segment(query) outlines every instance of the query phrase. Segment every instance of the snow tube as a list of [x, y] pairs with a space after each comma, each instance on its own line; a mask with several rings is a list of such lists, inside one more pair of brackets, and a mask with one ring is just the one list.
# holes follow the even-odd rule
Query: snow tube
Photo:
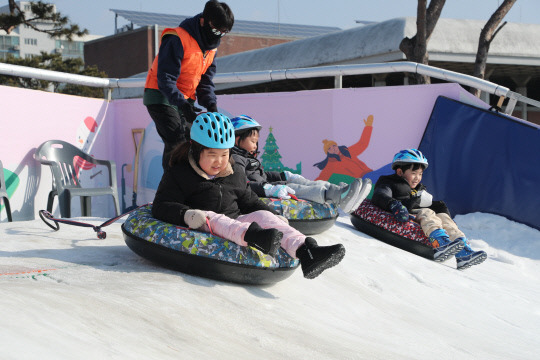
[[230, 241], [211, 234], [192, 230], [160, 221], [152, 217], [152, 205], [147, 205], [131, 213], [122, 226], [125, 241], [129, 248], [142, 257], [168, 268], [190, 274], [223, 281], [255, 285], [265, 285], [272, 284], [285, 279], [290, 276], [299, 265], [299, 260], [290, 257], [281, 247], [274, 258], [250, 247], [240, 246]]
[[383, 210], [373, 204], [370, 200], [366, 199], [361, 204], [351, 215], [351, 222], [358, 230], [379, 240], [428, 259], [433, 260], [433, 249], [427, 237], [418, 223], [412, 220], [404, 223], [396, 221], [390, 213]]
[[321, 204], [299, 199], [259, 198], [266, 204], [289, 220], [289, 225], [293, 227], [305, 235], [315, 235], [327, 230], [334, 225], [339, 214], [338, 209], [334, 204], [327, 203]]

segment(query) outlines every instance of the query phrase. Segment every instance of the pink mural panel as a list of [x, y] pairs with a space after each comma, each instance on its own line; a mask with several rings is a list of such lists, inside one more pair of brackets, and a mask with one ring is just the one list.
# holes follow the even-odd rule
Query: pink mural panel
[[[263, 126], [259, 145], [262, 156], [271, 131], [279, 152], [281, 165], [312, 179], [332, 177], [331, 181], [347, 180], [347, 176], [378, 175], [391, 160], [394, 153], [402, 148], [418, 146], [437, 96], [441, 95], [487, 107], [456, 84], [438, 84], [440, 85], [339, 89], [278, 93], [227, 95], [218, 96], [219, 110], [230, 116], [245, 114], [253, 117]], [[10, 196], [16, 220], [35, 218], [38, 210], [45, 208], [47, 195], [51, 186], [50, 171], [33, 160], [34, 149], [45, 140], [58, 139], [70, 142], [97, 158], [109, 159], [116, 161], [119, 192], [126, 207], [132, 205], [135, 153], [133, 129], [144, 129], [139, 165], [138, 188], [138, 205], [151, 201], [162, 174], [161, 159], [163, 145], [141, 99], [131, 99], [108, 101], [1, 86], [2, 110], [0, 140], [0, 157], [8, 174], [15, 176]], [[88, 183], [100, 184], [106, 176], [89, 167], [81, 173]], [[111, 202], [93, 207], [94, 216], [112, 216]], [[331, 163], [329, 155], [337, 148], [342, 161]], [[347, 150], [350, 157], [342, 157]]]
[[[34, 160], [34, 152], [39, 145], [48, 140], [55, 139], [67, 141], [98, 158], [110, 159], [110, 137], [112, 126], [112, 119], [109, 115], [111, 103], [103, 100], [51, 93], [47, 92], [0, 86], [0, 96], [2, 100], [2, 115], [0, 119], [0, 158], [4, 165], [8, 189], [14, 220], [34, 219], [38, 210], [46, 208], [48, 193], [51, 189], [52, 181], [50, 170]], [[85, 180], [87, 184], [101, 184], [107, 175], [91, 167], [87, 168], [83, 167], [81, 174], [81, 181]], [[80, 213], [80, 208], [71, 207], [75, 210], [74, 214]], [[77, 206], [79, 199], [75, 199]]]
[[380, 168], [389, 162], [394, 154], [402, 148], [418, 146], [437, 96], [441, 95], [456, 99], [470, 98], [458, 84], [439, 84], [441, 85], [338, 89], [284, 93], [229, 95], [219, 96], [219, 108], [233, 116], [244, 114], [251, 116], [263, 125], [259, 147], [261, 152], [271, 126], [284, 165], [293, 168], [300, 162], [302, 163], [302, 175], [313, 180], [320, 176], [321, 170], [313, 165], [324, 160], [327, 155], [324, 151], [324, 140], [348, 147], [358, 143], [365, 128], [365, 120], [371, 115], [373, 119], [373, 127], [368, 146], [357, 158], [372, 170]]

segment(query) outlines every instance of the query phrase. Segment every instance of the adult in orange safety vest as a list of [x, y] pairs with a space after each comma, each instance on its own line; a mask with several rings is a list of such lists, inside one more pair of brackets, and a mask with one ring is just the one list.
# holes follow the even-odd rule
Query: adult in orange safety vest
[[164, 143], [164, 150], [162, 163], [164, 170], [168, 167], [170, 153], [176, 145], [189, 139], [189, 129], [196, 116], [195, 100], [208, 111], [217, 112], [217, 101], [214, 89], [213, 77], [216, 72], [214, 58], [222, 37], [232, 29], [234, 22], [234, 16], [227, 3], [211, 0], [206, 3], [202, 13], [186, 19], [176, 28], [168, 28], [163, 31], [158, 55], [154, 60], [147, 76], [143, 98], [143, 102], [156, 126], [156, 130]]

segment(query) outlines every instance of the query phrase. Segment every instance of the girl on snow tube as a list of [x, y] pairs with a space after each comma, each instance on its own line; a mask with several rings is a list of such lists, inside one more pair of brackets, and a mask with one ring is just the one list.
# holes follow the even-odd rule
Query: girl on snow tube
[[300, 262], [288, 255], [283, 249], [279, 249], [274, 257], [263, 253], [255, 248], [237, 245], [233, 242], [211, 233], [193, 230], [161, 221], [152, 216], [152, 205], [147, 205], [132, 212], [122, 226], [125, 242], [134, 252], [161, 265], [186, 273], [224, 281], [254, 285], [269, 285], [289, 277], [298, 266]]
[[318, 246], [313, 238], [307, 237], [287, 224], [286, 219], [278, 215], [269, 207], [263, 203], [251, 189], [242, 168], [231, 161], [230, 150], [234, 145], [234, 129], [229, 118], [219, 113], [204, 113], [197, 117], [191, 128], [191, 141], [178, 145], [172, 153], [168, 170], [164, 173], [156, 194], [152, 208], [153, 217], [162, 221], [200, 231], [209, 232], [231, 241], [240, 246], [250, 246], [274, 258], [281, 246], [289, 256], [299, 260], [305, 277], [311, 279], [317, 276], [325, 270], [339, 263], [345, 254], [345, 248], [340, 244], [329, 246]]
[[300, 225], [299, 221], [304, 220], [305, 231], [298, 229], [304, 233], [317, 227], [316, 222], [322, 223], [326, 222], [327, 228], [333, 225], [338, 215], [337, 207], [341, 208], [344, 212], [349, 213], [357, 207], [369, 192], [371, 188], [371, 183], [368, 179], [365, 183], [361, 178], [355, 180], [350, 184], [335, 185], [325, 181], [312, 181], [289, 171], [265, 171], [257, 157], [258, 149], [259, 132], [262, 127], [257, 121], [246, 115], [241, 115], [231, 120], [235, 129], [235, 145], [232, 149], [233, 158], [237, 164], [241, 165], [245, 172], [252, 189], [264, 202], [289, 219], [291, 226]]

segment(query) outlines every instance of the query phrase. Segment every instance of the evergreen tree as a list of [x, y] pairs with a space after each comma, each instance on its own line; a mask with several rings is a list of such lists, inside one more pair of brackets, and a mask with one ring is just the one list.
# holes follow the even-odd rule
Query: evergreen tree
[[272, 133], [272, 126], [269, 129], [269, 134], [267, 138], [263, 149], [264, 151], [262, 158], [262, 165], [266, 171], [280, 171], [283, 166], [280, 159], [283, 157], [278, 152], [279, 147], [277, 146], [275, 137]]
[[279, 148], [277, 145], [276, 140], [272, 132], [272, 126], [269, 129], [269, 134], [266, 140], [265, 144], [263, 148], [264, 152], [262, 156], [262, 165], [265, 171], [276, 171], [280, 172], [285, 171], [289, 171], [293, 173], [301, 174], [301, 162], [296, 165], [296, 170], [294, 170], [284, 166], [281, 161], [282, 157], [279, 152]]

